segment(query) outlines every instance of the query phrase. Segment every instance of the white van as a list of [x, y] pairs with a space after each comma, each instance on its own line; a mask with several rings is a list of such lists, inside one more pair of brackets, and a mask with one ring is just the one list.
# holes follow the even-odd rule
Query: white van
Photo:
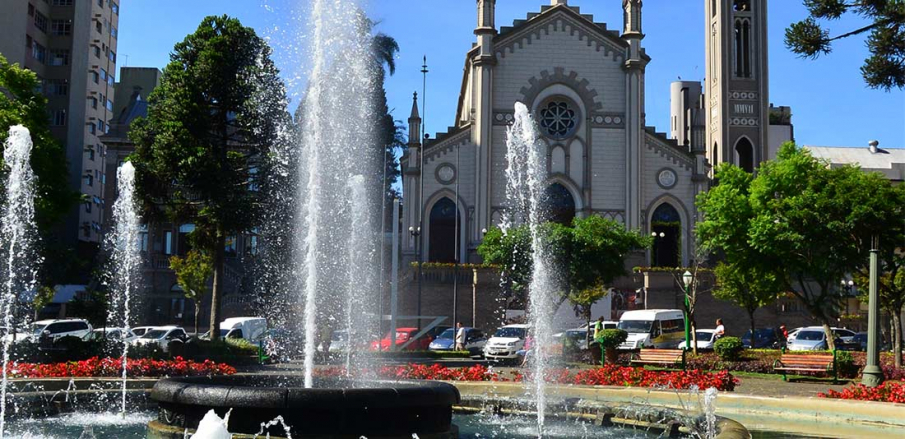
[[684, 315], [682, 310], [671, 310], [653, 309], [651, 310], [638, 310], [625, 312], [620, 319], [618, 328], [628, 332], [628, 339], [618, 348], [629, 350], [643, 348], [657, 348], [674, 349], [678, 343], [684, 341]]
[[264, 335], [267, 328], [266, 319], [259, 317], [236, 317], [226, 319], [220, 323], [219, 327], [220, 331], [220, 337], [226, 339], [230, 338], [237, 339], [244, 339], [253, 342], [259, 341]]

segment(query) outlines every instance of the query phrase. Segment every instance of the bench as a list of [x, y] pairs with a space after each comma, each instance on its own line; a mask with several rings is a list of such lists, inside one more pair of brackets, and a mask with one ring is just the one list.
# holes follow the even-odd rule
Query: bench
[[669, 368], [674, 368], [678, 365], [683, 371], [685, 368], [685, 350], [671, 349], [642, 349], [637, 353], [633, 354], [631, 360], [631, 364], [648, 364], [661, 366]]
[[828, 376], [832, 374], [835, 383], [838, 379], [836, 364], [836, 354], [834, 350], [832, 354], [820, 354], [816, 355], [796, 354], [791, 354], [783, 353], [780, 359], [774, 361], [773, 366], [773, 370], [782, 373], [784, 381], [788, 381], [786, 373], [793, 372], [824, 373]]

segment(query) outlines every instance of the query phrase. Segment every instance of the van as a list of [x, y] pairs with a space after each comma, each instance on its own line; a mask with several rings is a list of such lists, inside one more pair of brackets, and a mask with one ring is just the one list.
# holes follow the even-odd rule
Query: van
[[266, 319], [259, 317], [236, 317], [226, 319], [220, 323], [220, 337], [226, 339], [244, 339], [252, 342], [256, 342], [263, 338], [267, 328]]
[[44, 320], [33, 322], [33, 337], [35, 341], [45, 337], [54, 340], [69, 336], [81, 338], [92, 332], [92, 327], [88, 321], [83, 319], [53, 319], [49, 320]]
[[684, 341], [684, 313], [680, 310], [670, 310], [654, 309], [652, 310], [643, 310], [627, 311], [621, 317], [617, 327], [628, 332], [628, 339], [617, 349], [630, 350], [644, 348], [656, 348], [675, 349], [678, 343]]

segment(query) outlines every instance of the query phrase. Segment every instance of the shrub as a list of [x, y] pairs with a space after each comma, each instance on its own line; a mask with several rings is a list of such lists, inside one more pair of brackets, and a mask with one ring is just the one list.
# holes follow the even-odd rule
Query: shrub
[[905, 403], [905, 382], [901, 381], [887, 381], [878, 386], [873, 388], [858, 384], [852, 386], [841, 391], [829, 390], [825, 393], [818, 393], [818, 397], [868, 401], [890, 402], [897, 403]]
[[603, 348], [616, 348], [627, 340], [628, 334], [625, 330], [617, 329], [604, 329], [600, 334], [596, 341]]
[[854, 357], [850, 351], [836, 351], [836, 363], [835, 365], [838, 376], [856, 376], [859, 368], [855, 364]]
[[743, 349], [743, 345], [741, 341], [738, 337], [724, 337], [714, 342], [714, 350], [722, 361], [734, 361], [738, 360]]

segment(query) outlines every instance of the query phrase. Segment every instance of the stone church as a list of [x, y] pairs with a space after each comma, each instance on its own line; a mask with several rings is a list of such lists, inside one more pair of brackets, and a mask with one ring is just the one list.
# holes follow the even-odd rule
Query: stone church
[[614, 30], [564, 0], [554, 0], [510, 26], [496, 27], [495, 0], [477, 0], [476, 42], [464, 58], [464, 68], [455, 120], [448, 132], [422, 136], [416, 96], [409, 122], [410, 144], [402, 159], [405, 206], [402, 222], [402, 253], [406, 261], [422, 260], [429, 262], [481, 262], [476, 250], [486, 230], [499, 224], [505, 204], [506, 135], [516, 101], [526, 104], [540, 127], [549, 169], [547, 194], [554, 219], [568, 223], [575, 216], [602, 215], [654, 236], [654, 246], [633, 265], [674, 267], [687, 265], [692, 257], [692, 229], [697, 217], [695, 196], [709, 187], [714, 165], [728, 161], [751, 171], [791, 136], [791, 124], [771, 139], [766, 34], [767, 0], [704, 0], [707, 18], [707, 81], [671, 83], [671, 115], [668, 133], [661, 133], [646, 124], [645, 94], [666, 92], [666, 88], [646, 89], [645, 70], [651, 59], [644, 47], [643, 0], [622, 0], [623, 23]]

